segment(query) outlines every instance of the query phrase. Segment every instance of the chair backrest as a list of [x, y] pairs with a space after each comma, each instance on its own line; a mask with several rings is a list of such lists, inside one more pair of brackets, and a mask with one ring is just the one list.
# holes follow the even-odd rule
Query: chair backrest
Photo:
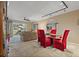
[[43, 29], [39, 29], [38, 32], [38, 39], [43, 40], [45, 39], [45, 34]]
[[65, 30], [62, 41], [63, 44], [66, 44], [67, 38], [70, 30]]
[[[52, 29], [50, 33], [52, 34], [56, 34], [56, 29]], [[56, 35], [53, 35], [53, 37], [56, 37]]]
[[56, 34], [56, 29], [52, 29], [50, 33], [55, 34]]

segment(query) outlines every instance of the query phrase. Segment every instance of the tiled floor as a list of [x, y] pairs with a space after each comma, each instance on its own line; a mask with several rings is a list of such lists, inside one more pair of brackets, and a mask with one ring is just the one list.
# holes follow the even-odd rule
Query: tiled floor
[[75, 56], [73, 57], [79, 56], [79, 45], [77, 44], [75, 44], [68, 42], [67, 46], [67, 50], [66, 50], [63, 52], [57, 49], [51, 47], [45, 48], [40, 47], [38, 42], [36, 41], [38, 40], [34, 40], [32, 41], [24, 42], [18, 41], [18, 43], [10, 43], [10, 46], [9, 55], [7, 56], [12, 57], [70, 57]]
[[10, 43], [18, 43], [22, 40], [20, 40], [20, 35], [16, 35], [12, 37], [11, 38]]

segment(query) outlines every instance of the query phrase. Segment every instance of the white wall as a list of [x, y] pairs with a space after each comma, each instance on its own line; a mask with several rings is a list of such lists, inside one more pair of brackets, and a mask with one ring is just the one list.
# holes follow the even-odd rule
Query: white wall
[[79, 25], [77, 24], [79, 17], [79, 10], [76, 11], [64, 14], [57, 16], [56, 16], [53, 18], [57, 20], [54, 20], [59, 23], [58, 26], [58, 32], [60, 33], [66, 29], [70, 29], [70, 31], [69, 35], [68, 40], [74, 43], [79, 43]]
[[45, 20], [38, 22], [38, 29], [44, 29], [46, 33], [47, 28], [46, 30], [47, 21]]
[[66, 29], [70, 29], [69, 38], [68, 36], [68, 41], [75, 43], [78, 43], [79, 45], [79, 25], [77, 24], [79, 19], [79, 10], [75, 10], [77, 11], [72, 11], [68, 13], [63, 14], [56, 16], [52, 17], [49, 19], [42, 21], [38, 23], [39, 27], [38, 25], [39, 28], [44, 28], [46, 31], [46, 27], [45, 29], [46, 25], [50, 19], [54, 21], [59, 23], [57, 27], [57, 33], [59, 34], [63, 34], [64, 30]]

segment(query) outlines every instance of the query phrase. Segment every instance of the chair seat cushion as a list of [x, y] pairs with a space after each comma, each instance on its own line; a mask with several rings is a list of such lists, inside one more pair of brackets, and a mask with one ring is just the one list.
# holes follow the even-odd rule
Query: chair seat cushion
[[62, 40], [60, 39], [54, 39], [54, 42], [57, 42], [62, 43]]

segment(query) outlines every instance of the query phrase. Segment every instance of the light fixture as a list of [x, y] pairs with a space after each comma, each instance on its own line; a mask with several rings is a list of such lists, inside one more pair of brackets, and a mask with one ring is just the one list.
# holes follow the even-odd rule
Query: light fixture
[[23, 20], [29, 21], [31, 21], [27, 18], [25, 16]]
[[43, 16], [41, 17], [45, 17], [53, 14], [63, 10], [66, 11], [64, 10], [68, 8], [68, 7], [64, 1], [61, 1], [60, 5], [63, 4], [65, 6], [63, 8], [56, 11], [50, 13]]

